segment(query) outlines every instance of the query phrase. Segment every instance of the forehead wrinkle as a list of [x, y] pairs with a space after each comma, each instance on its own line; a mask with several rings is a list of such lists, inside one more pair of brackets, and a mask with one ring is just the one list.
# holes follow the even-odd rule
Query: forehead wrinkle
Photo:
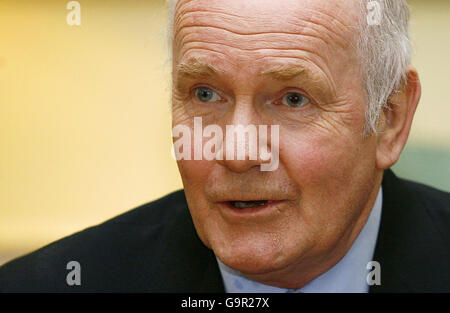
[[[262, 18], [246, 17], [226, 12], [201, 8], [195, 10], [191, 8], [188, 10], [178, 12], [175, 39], [181, 34], [186, 26], [205, 27], [212, 27], [239, 35], [244, 35], [275, 34], [280, 33], [309, 36], [320, 40], [329, 45], [333, 43], [344, 49], [348, 47], [353, 38], [355, 31], [355, 27], [347, 25], [336, 16], [333, 16], [328, 13], [316, 8], [310, 9], [306, 8], [302, 8], [302, 15], [294, 19], [291, 15], [284, 19], [284, 23], [288, 25], [280, 31], [280, 24], [275, 22], [272, 16], [262, 16]], [[266, 29], [259, 31], [251, 31], [261, 26]], [[357, 20], [347, 13], [346, 16], [350, 16], [351, 20]], [[222, 7], [223, 11], [228, 7]], [[250, 25], [255, 21], [255, 25]]]
[[[308, 53], [324, 60], [324, 56], [319, 55], [316, 50], [308, 48], [302, 48], [280, 47], [268, 48], [270, 47], [258, 48], [246, 48], [226, 43], [211, 42], [204, 40], [192, 40], [190, 41], [183, 42], [182, 46], [180, 49], [180, 54], [184, 54], [191, 49], [214, 50], [212, 47], [217, 46], [220, 52], [227, 48], [234, 49], [246, 52], [263, 53], [264, 51], [283, 52], [287, 53], [291, 52], [293, 56], [298, 53], [303, 54]], [[209, 45], [209, 49], [205, 49], [205, 44]], [[249, 57], [253, 57], [250, 54]]]
[[[319, 54], [324, 49], [315, 49], [311, 46], [316, 37], [305, 36], [296, 34], [294, 35], [289, 35], [282, 33], [279, 35], [289, 36], [282, 41], [278, 41], [276, 45], [272, 47], [266, 44], [269, 43], [273, 43], [276, 41], [260, 40], [246, 41], [248, 44], [241, 46], [232, 44], [233, 40], [228, 40], [208, 39], [201, 36], [202, 32], [193, 30], [184, 34], [182, 39], [173, 46], [179, 49], [173, 53], [178, 52], [182, 55], [185, 55], [188, 50], [195, 49], [214, 50], [223, 54], [227, 49], [234, 49], [246, 52], [256, 52], [255, 56], [250, 55], [247, 57], [255, 57], [267, 51], [277, 51], [287, 53], [292, 53], [292, 56], [308, 53], [313, 56], [319, 58], [322, 62], [326, 62], [328, 54], [323, 55]], [[287, 46], [293, 42], [303, 43], [303, 46]], [[312, 40], [301, 40], [297, 38], [297, 40], [292, 39], [292, 37], [305, 37]], [[265, 43], [264, 47], [256, 47], [261, 43]], [[243, 39], [235, 40], [237, 42], [243, 42]], [[234, 52], [229, 52], [230, 56], [234, 56]], [[212, 33], [212, 31], [205, 31], [205, 33]], [[213, 29], [213, 27], [209, 27], [209, 29]], [[217, 39], [219, 36], [215, 36]], [[185, 26], [187, 28], [191, 27]]]
[[[282, 30], [270, 29], [263, 31], [244, 31], [221, 25], [219, 25], [210, 20], [209, 23], [203, 22], [205, 23], [182, 23], [178, 25], [174, 36], [174, 40], [182, 44], [186, 42], [186, 38], [193, 36], [198, 36], [198, 32], [195, 30], [213, 30], [225, 33], [226, 34], [242, 38], [247, 38], [247, 42], [251, 42], [254, 44], [263, 43], [267, 44], [267, 40], [265, 40], [264, 36], [279, 36], [278, 40], [282, 37], [299, 37], [295, 39], [289, 38], [282, 39], [285, 43], [292, 43], [298, 40], [298, 43], [305, 42], [301, 39], [319, 40], [324, 45], [329, 46], [333, 44], [333, 43], [344, 49], [348, 47], [348, 42], [344, 40], [343, 35], [334, 33], [332, 29], [324, 26], [312, 20], [308, 21], [302, 21], [304, 25], [292, 23], [291, 24], [298, 29], [294, 30]], [[317, 28], [325, 29], [327, 31], [319, 31]], [[229, 40], [224, 39], [222, 40], [228, 43]], [[339, 35], [341, 40], [336, 40]], [[190, 29], [194, 29], [194, 31], [189, 32]], [[255, 49], [245, 49], [248, 50], [257, 50]], [[220, 38], [216, 37], [216, 41]], [[316, 27], [311, 27], [312, 24]]]
[[[358, 19], [357, 15], [351, 14], [348, 12], [345, 14], [338, 14], [332, 15], [328, 12], [324, 10], [316, 9], [317, 10], [306, 9], [312, 13], [312, 14], [301, 20], [309, 25], [313, 25], [327, 31], [318, 33], [325, 33], [329, 38], [334, 40], [338, 45], [345, 49], [354, 39], [355, 30], [358, 30]], [[345, 15], [349, 17], [349, 21], [347, 25], [345, 22], [340, 20], [341, 15]], [[310, 27], [316, 31], [314, 28]]]
[[[278, 46], [270, 47], [266, 44], [270, 42], [274, 45], [275, 41], [269, 41], [264, 38], [258, 40], [257, 36], [263, 37], [272, 35], [286, 37], [276, 43], [279, 45], [291, 44], [296, 41], [291, 38], [296, 37], [299, 43], [310, 43], [314, 40], [318, 40], [325, 45], [329, 45], [329, 42], [320, 37], [313, 34], [305, 34], [282, 32], [271, 32], [245, 33], [240, 33], [232, 31], [223, 27], [216, 26], [196, 25], [187, 25], [181, 27], [177, 33], [176, 38], [181, 37], [179, 41], [181, 46], [191, 43], [199, 42], [209, 44], [214, 44], [227, 46], [245, 51], [267, 50], [271, 49], [300, 51], [301, 50], [308, 52], [315, 53], [315, 49], [309, 49], [305, 47], [288, 47]], [[240, 47], [230, 44], [231, 40], [224, 39], [220, 40], [216, 35], [215, 42], [202, 38], [202, 40], [188, 39], [191, 37], [199, 37], [199, 32], [194, 30], [191, 32], [187, 31], [191, 28], [199, 30], [205, 29], [206, 31], [211, 30], [215, 30], [231, 34], [241, 38], [237, 42], [242, 42], [245, 38], [247, 45], [251, 44], [254, 46], [263, 43], [267, 46], [263, 48], [248, 48]], [[309, 42], [301, 39], [301, 38], [310, 40]]]
[[201, 14], [209, 14], [213, 13], [215, 17], [220, 16], [220, 21], [222, 21], [226, 20], [231, 23], [236, 22], [232, 19], [234, 18], [238, 18], [236, 19], [245, 21], [248, 20], [248, 17], [238, 15], [223, 11], [224, 12], [212, 10], [199, 9], [195, 9], [197, 10], [186, 10], [178, 12], [175, 22], [178, 24], [180, 24], [184, 22], [195, 21], [196, 19], [196, 14], [201, 16]]

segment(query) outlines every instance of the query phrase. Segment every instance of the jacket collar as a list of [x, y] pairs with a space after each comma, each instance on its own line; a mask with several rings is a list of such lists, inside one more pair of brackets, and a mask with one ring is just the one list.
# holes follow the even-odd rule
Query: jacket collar
[[442, 258], [443, 253], [439, 250], [440, 244], [435, 240], [439, 237], [427, 211], [428, 203], [423, 200], [423, 195], [411, 186], [415, 184], [397, 178], [390, 169], [384, 172], [383, 183], [383, 204], [381, 221], [378, 239], [374, 255], [374, 260], [380, 262], [381, 272], [381, 286], [371, 286], [370, 292], [414, 292], [430, 290], [433, 281], [439, 281], [439, 265], [435, 263], [435, 268], [426, 265], [431, 260], [441, 262], [449, 262]]

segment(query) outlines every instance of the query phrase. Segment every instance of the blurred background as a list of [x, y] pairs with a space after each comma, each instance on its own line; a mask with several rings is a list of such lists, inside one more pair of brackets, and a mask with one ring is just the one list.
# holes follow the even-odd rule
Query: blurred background
[[[72, 10], [66, 8], [69, 1], [55, 0], [0, 0], [0, 264], [70, 234], [96, 224], [182, 187], [175, 162], [171, 156], [171, 130], [169, 96], [169, 72], [165, 37], [166, 13], [163, 0], [81, 0], [81, 24], [72, 26], [67, 24], [67, 16]], [[394, 170], [399, 176], [423, 182], [450, 192], [450, 104], [449, 89], [450, 23], [450, 0], [414, 0], [409, 2], [412, 9], [412, 29], [415, 52], [413, 64], [418, 68], [423, 86], [423, 94], [407, 146]]]

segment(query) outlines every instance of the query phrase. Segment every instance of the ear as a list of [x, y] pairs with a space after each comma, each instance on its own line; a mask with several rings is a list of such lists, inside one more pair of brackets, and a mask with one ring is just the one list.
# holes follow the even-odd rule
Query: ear
[[415, 112], [421, 96], [421, 86], [416, 68], [410, 67], [407, 70], [407, 79], [404, 85], [398, 90], [392, 93], [388, 100], [389, 107], [384, 109], [382, 113], [382, 122], [383, 128], [377, 139], [377, 144], [376, 165], [378, 169], [384, 170], [389, 168], [396, 163], [406, 143], [408, 137]]

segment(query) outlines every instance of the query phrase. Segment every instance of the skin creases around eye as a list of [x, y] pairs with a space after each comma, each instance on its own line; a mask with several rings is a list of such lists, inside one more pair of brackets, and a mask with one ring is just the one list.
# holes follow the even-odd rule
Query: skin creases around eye
[[206, 103], [211, 103], [219, 101], [223, 100], [222, 99], [217, 93], [210, 88], [206, 87], [199, 87], [195, 89], [195, 95], [197, 99], [201, 102]]

